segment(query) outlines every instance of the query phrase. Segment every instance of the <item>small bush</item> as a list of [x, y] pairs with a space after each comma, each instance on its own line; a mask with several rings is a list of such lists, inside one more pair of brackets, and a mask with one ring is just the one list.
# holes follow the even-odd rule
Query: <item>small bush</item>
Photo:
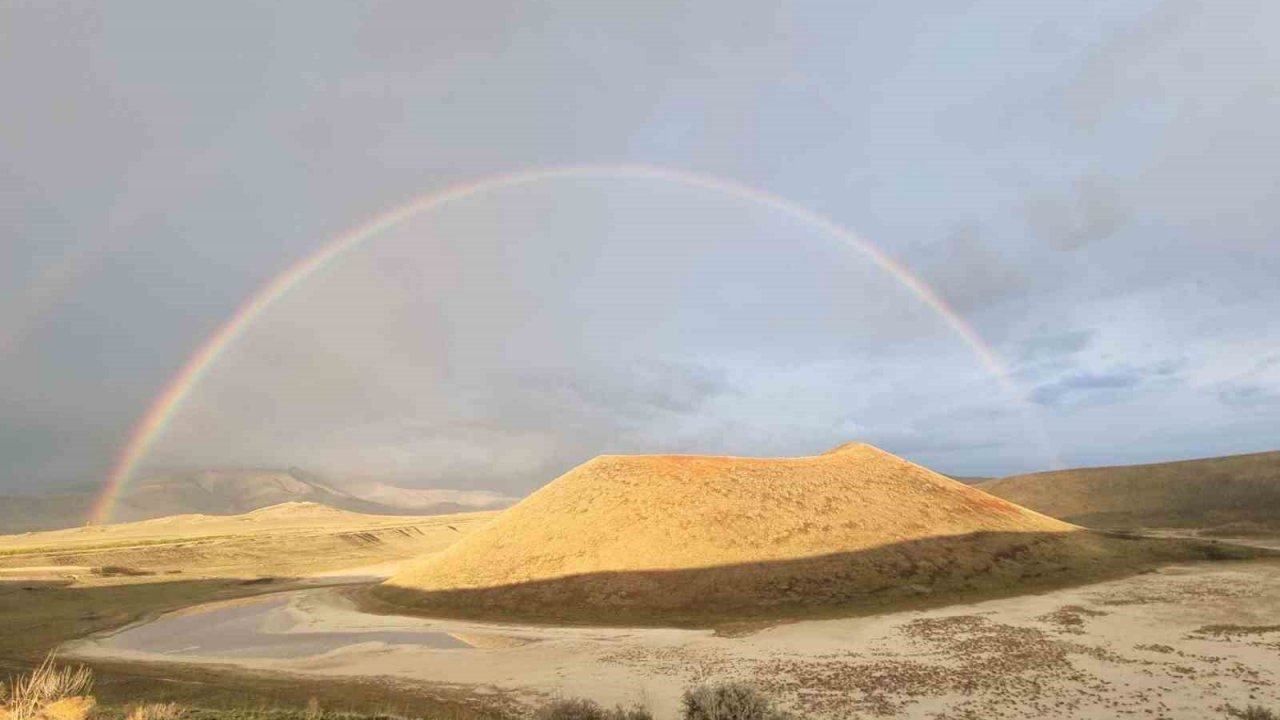
[[712, 686], [699, 686], [686, 691], [683, 697], [683, 720], [792, 720], [790, 714], [776, 708], [771, 700], [749, 685], [737, 683], [731, 683]]
[[1243, 720], [1280, 720], [1280, 715], [1266, 708], [1256, 705], [1250, 705], [1242, 709], [1227, 705], [1227, 713], [1233, 717]]
[[150, 703], [130, 707], [126, 714], [126, 720], [177, 720], [185, 714], [185, 708], [175, 703]]
[[538, 720], [653, 720], [652, 715], [648, 710], [640, 707], [625, 708], [618, 706], [611, 710], [607, 710], [595, 702], [588, 699], [577, 698], [556, 700], [541, 708], [537, 714]]
[[107, 577], [115, 577], [124, 576], [129, 577], [154, 575], [155, 572], [122, 566], [110, 566], [95, 567], [91, 569], [92, 574]]

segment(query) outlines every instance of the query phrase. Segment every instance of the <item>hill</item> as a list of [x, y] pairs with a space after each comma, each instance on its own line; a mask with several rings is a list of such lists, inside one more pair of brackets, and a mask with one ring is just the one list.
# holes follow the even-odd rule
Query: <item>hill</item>
[[17, 533], [57, 529], [82, 525], [91, 512], [95, 498], [93, 493], [82, 491], [35, 495], [0, 495], [0, 533]]
[[1104, 528], [1167, 527], [1176, 528], [1213, 528], [1221, 526], [1268, 527], [1280, 532], [1280, 452], [1262, 453], [1156, 464], [1064, 470], [1009, 477], [979, 484], [981, 490], [1049, 515], [1086, 526]]
[[1169, 544], [1105, 537], [1002, 500], [870, 446], [851, 443], [819, 456], [777, 459], [689, 456], [600, 456], [566, 473], [444, 552], [409, 565], [373, 593], [374, 601], [431, 614], [574, 621], [687, 623], [782, 614], [809, 609], [896, 602], [902, 598], [983, 589], [994, 590], [1118, 570], [1169, 552], [1186, 552]]
[[55, 577], [98, 575], [145, 578], [160, 575], [167, 579], [188, 580], [194, 577], [256, 577], [266, 575], [300, 576], [342, 568], [392, 562], [439, 550], [492, 519], [493, 513], [484, 512], [423, 517], [365, 515], [313, 503], [289, 502], [238, 515], [185, 514], [126, 523], [0, 536], [0, 578], [35, 574]]
[[[498, 509], [511, 505], [516, 499], [490, 492], [402, 488], [371, 481], [338, 484], [293, 467], [288, 470], [251, 469], [243, 470], [212, 470], [154, 475], [133, 482], [114, 507], [112, 520], [126, 522], [186, 514], [233, 515], [287, 502], [309, 502], [371, 515], [430, 515]], [[94, 490], [46, 495], [0, 497], [0, 533], [28, 532], [72, 527], [83, 524], [95, 500]]]

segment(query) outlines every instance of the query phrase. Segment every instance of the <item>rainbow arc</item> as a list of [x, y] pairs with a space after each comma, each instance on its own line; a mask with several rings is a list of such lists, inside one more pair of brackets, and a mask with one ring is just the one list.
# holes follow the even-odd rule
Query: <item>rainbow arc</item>
[[984, 367], [998, 379], [1008, 396], [1028, 408], [1028, 418], [1050, 467], [1060, 465], [1038, 418], [1023, 392], [1015, 385], [997, 353], [982, 338], [970, 323], [920, 278], [876, 246], [841, 225], [787, 199], [735, 181], [677, 169], [639, 165], [589, 165], [523, 171], [486, 178], [433, 191], [375, 217], [330, 242], [276, 276], [247, 301], [193, 353], [141, 418], [123, 447], [90, 513], [90, 523], [108, 523], [114, 506], [136, 470], [178, 410], [226, 349], [261, 315], [295, 287], [368, 240], [409, 219], [471, 197], [518, 186], [567, 179], [648, 179], [724, 195], [781, 213], [858, 252], [894, 278], [940, 318], [973, 351]]

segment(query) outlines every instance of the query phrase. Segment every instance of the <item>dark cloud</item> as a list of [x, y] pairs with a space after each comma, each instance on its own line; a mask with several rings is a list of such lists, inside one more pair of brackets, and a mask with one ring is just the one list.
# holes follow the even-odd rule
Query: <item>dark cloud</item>
[[929, 249], [922, 271], [932, 286], [953, 306], [963, 312], [975, 312], [986, 306], [1025, 292], [1027, 280], [1010, 260], [991, 245], [991, 240], [984, 238], [983, 228], [975, 224], [965, 224], [953, 231], [944, 241]]
[[[1095, 128], [1118, 105], [1159, 99], [1163, 80], [1150, 64], [1151, 56], [1178, 39], [1195, 21], [1195, 14], [1213, 5], [1202, 0], [1161, 0], [1153, 10], [1127, 22], [1099, 43], [1088, 56], [1081, 70], [1068, 87], [1064, 97], [1071, 116], [1087, 130]], [[1184, 55], [1177, 62], [1183, 71], [1191, 69], [1195, 62], [1192, 56]]]
[[1230, 383], [1223, 386], [1218, 390], [1218, 396], [1224, 404], [1231, 406], [1255, 409], [1270, 406], [1280, 405], [1280, 390], [1273, 387], [1255, 384]]
[[734, 390], [724, 372], [704, 365], [685, 361], [654, 361], [636, 363], [618, 373], [606, 375], [591, 375], [566, 370], [539, 375], [523, 375], [517, 383], [523, 390], [541, 396], [549, 406], [562, 408], [561, 412], [577, 416], [586, 413], [613, 422], [648, 422], [661, 415], [678, 415], [696, 413], [707, 401]]
[[1092, 396], [1099, 392], [1116, 391], [1134, 388], [1143, 382], [1144, 376], [1135, 370], [1122, 369], [1109, 372], [1093, 373], [1086, 372], [1066, 376], [1055, 381], [1038, 386], [1032, 392], [1030, 396], [1034, 402], [1048, 406], [1057, 405], [1084, 396]]
[[1246, 370], [1232, 379], [1219, 385], [1217, 391], [1218, 397], [1225, 405], [1250, 411], [1260, 411], [1272, 408], [1280, 408], [1280, 373], [1274, 372], [1280, 369], [1280, 353], [1274, 353], [1257, 358]]
[[1095, 175], [1085, 175], [1064, 195], [1038, 194], [1029, 197], [1024, 210], [1029, 228], [1033, 234], [1047, 239], [1053, 247], [1063, 250], [1073, 250], [1114, 235], [1123, 225], [1131, 211], [1115, 182]]
[[1183, 382], [1178, 373], [1187, 365], [1185, 359], [1168, 359], [1140, 367], [1125, 366], [1099, 371], [1078, 370], [1067, 373], [1052, 381], [1040, 384], [1033, 388], [1029, 396], [1032, 402], [1045, 406], [1056, 406], [1073, 403], [1114, 403], [1120, 400], [1123, 392], [1141, 387], [1145, 390], [1160, 389], [1168, 392]]
[[1018, 348], [1018, 363], [1062, 362], [1086, 349], [1096, 334], [1097, 330], [1073, 330], [1053, 334], [1041, 335], [1029, 339], [1021, 343]]

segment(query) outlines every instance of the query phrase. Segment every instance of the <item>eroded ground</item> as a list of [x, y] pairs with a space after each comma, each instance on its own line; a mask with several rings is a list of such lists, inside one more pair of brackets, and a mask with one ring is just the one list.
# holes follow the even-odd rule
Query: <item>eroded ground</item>
[[683, 687], [702, 680], [740, 679], [757, 683], [806, 716], [946, 718], [1096, 717], [1191, 718], [1221, 717], [1224, 703], [1280, 706], [1280, 563], [1255, 562], [1174, 567], [1117, 581], [1037, 595], [882, 616], [792, 623], [733, 638], [698, 630], [534, 627], [361, 614], [339, 589], [315, 589], [191, 609], [74, 645], [73, 652], [88, 656], [153, 661], [216, 663], [325, 676], [381, 676], [461, 686], [529, 702], [555, 695], [591, 697], [605, 703], [645, 704], [662, 717], [673, 717]]

